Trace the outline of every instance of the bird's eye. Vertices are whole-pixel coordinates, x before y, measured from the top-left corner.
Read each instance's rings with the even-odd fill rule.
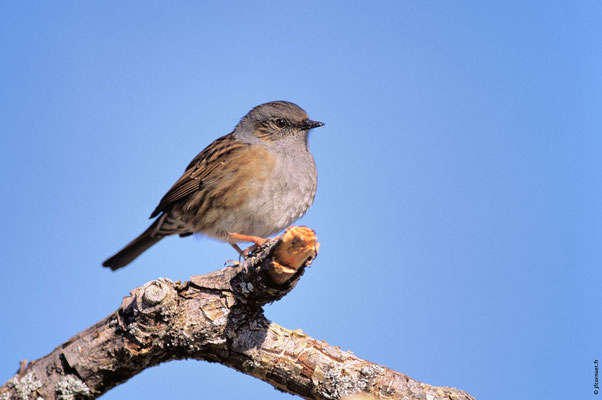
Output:
[[[280,128],[283,128],[287,126],[287,121],[284,119],[276,119],[275,122],[276,126]]]

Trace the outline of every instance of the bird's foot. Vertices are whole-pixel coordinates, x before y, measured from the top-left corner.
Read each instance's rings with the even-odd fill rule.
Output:
[[[241,263],[240,260],[228,260],[224,263],[224,267],[236,267],[240,266]]]

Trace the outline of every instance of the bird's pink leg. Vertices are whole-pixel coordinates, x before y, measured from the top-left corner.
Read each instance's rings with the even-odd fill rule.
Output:
[[[228,236],[229,239],[234,239],[237,241],[241,241],[250,242],[254,243],[259,246],[263,245],[266,241],[266,239],[257,236],[247,235],[235,233],[229,233]]]
[[[231,244],[232,247],[238,252],[240,256],[246,259],[249,253],[261,246],[266,242],[266,239],[257,236],[247,235],[235,233],[228,233],[228,239],[233,239],[237,241],[251,242],[255,244],[243,250],[236,244]]]

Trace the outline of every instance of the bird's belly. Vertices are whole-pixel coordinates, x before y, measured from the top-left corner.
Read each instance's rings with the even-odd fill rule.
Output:
[[[223,215],[208,229],[202,230],[201,233],[227,242],[228,233],[235,233],[263,237],[268,237],[281,231],[303,216],[313,202],[316,186],[316,176],[311,174],[301,177],[275,173],[270,179],[262,182],[249,182],[248,185],[253,185],[254,195],[248,197],[235,208],[231,209],[227,215]]]

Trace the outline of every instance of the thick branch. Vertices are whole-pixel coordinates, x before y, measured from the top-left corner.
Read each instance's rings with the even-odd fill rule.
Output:
[[[95,398],[147,368],[169,360],[191,358],[221,363],[268,382],[278,389],[310,399],[342,399],[359,392],[370,393],[376,398],[391,399],[473,399],[467,394],[454,388],[434,387],[418,382],[400,373],[361,359],[328,344],[311,338],[299,331],[290,331],[267,320],[263,314],[262,305],[281,298],[293,289],[300,277],[316,256],[318,247],[314,232],[304,227],[290,228],[277,242],[273,240],[239,266],[226,268],[207,275],[192,277],[190,281],[181,284],[162,278],[135,289],[124,299],[119,309],[98,323],[75,336],[46,356],[21,367],[15,376],[0,388],[0,399],[74,399]]]

